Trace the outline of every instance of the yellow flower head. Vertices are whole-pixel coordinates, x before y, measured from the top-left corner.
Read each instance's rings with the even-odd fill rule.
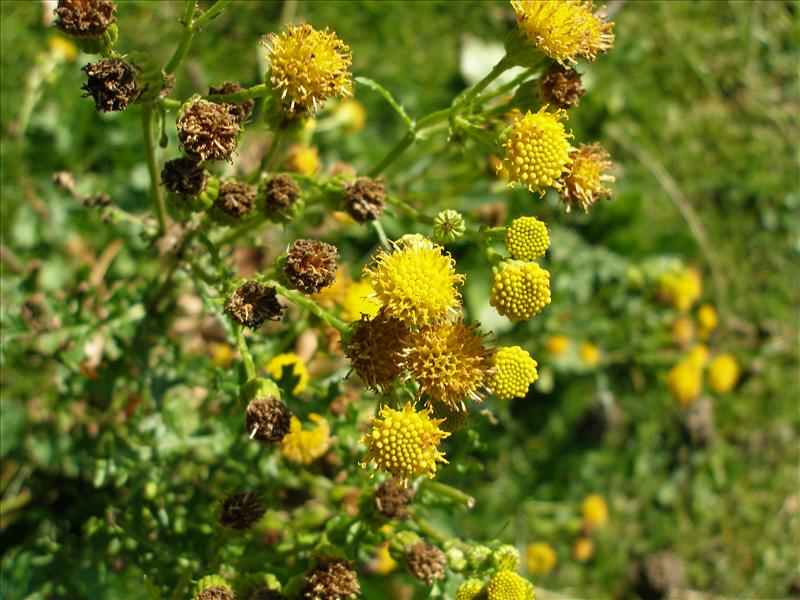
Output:
[[[434,477],[438,462],[447,463],[442,452],[438,451],[437,445],[450,434],[440,429],[439,425],[443,420],[430,418],[430,408],[417,412],[410,401],[399,411],[386,406],[382,407],[378,417],[373,419],[371,430],[362,437],[361,441],[368,449],[368,454],[361,466],[365,468],[369,461],[374,461],[376,467],[389,473],[405,486],[409,478],[424,474],[430,478]]]
[[[316,174],[322,165],[316,147],[311,147],[303,145],[294,145],[288,151],[285,160],[285,167],[287,171],[294,172],[309,176]]]
[[[700,328],[700,333],[702,338],[705,339],[717,328],[719,321],[718,315],[713,305],[709,304],[702,304],[697,311],[697,318]]]
[[[225,369],[229,368],[234,358],[234,353],[233,349],[229,344],[216,342],[210,342],[208,348],[211,355],[211,360],[214,366]]]
[[[513,258],[523,260],[532,260],[544,256],[550,244],[549,235],[546,225],[536,217],[521,217],[514,220],[506,230],[504,242],[506,248]]]
[[[527,547],[526,558],[526,565],[528,572],[536,574],[545,574],[551,572],[557,563],[557,556],[555,551],[549,544],[541,542],[532,543]]]
[[[298,26],[290,24],[286,24],[287,31],[279,35],[271,34],[261,41],[268,50],[268,58],[271,64],[270,81],[280,91],[282,101],[292,113],[313,113],[320,108],[326,98],[337,96],[345,98],[353,95],[353,83],[349,69],[352,57],[349,47],[327,28],[323,31],[316,30],[310,25],[304,23]]]
[[[337,122],[341,123],[345,130],[349,132],[357,132],[364,128],[366,120],[366,112],[362,104],[356,100],[347,100],[338,105],[334,110],[334,117]]]
[[[491,369],[492,352],[484,347],[484,337],[477,329],[477,323],[467,326],[461,321],[455,322],[445,320],[430,325],[410,334],[407,348],[403,352],[403,367],[408,369],[420,386],[420,392],[426,393],[431,399],[444,402],[453,407],[463,407],[463,399],[467,396],[477,402],[482,401],[481,389],[484,385],[484,381]]]
[[[608,507],[604,497],[598,494],[590,494],[583,501],[581,510],[584,524],[590,529],[595,529],[604,525],[608,519]]]
[[[76,59],[78,50],[73,42],[59,35],[53,35],[48,38],[48,45],[51,52],[59,58],[69,61],[73,61]]]
[[[499,314],[506,316],[511,321],[527,320],[542,311],[545,306],[551,302],[550,281],[550,275],[548,271],[542,268],[536,262],[508,261],[500,264],[494,276],[489,303],[496,308]]]
[[[371,318],[375,316],[379,309],[374,302],[370,301],[370,297],[375,293],[369,281],[361,280],[348,285],[341,299],[342,317],[347,321],[356,321],[365,315]]]
[[[374,391],[380,391],[388,386],[402,372],[401,353],[408,344],[410,332],[403,322],[386,314],[386,310],[381,310],[373,319],[363,318],[355,324],[355,330],[348,343],[346,354],[351,361],[352,368],[368,387]]]
[[[513,571],[499,571],[491,580],[488,587],[488,600],[534,600],[535,594],[533,585],[528,581]]]
[[[372,570],[377,574],[383,576],[387,575],[397,569],[398,563],[391,555],[389,549],[389,542],[383,543],[377,548]]]
[[[585,6],[592,16],[587,21],[587,25],[579,54],[590,61],[594,61],[598,53],[605,53],[613,47],[614,43],[615,37],[612,31],[614,23],[606,20],[607,16],[603,13],[602,9],[596,13],[591,14],[592,3],[591,0]]]
[[[463,582],[459,587],[456,592],[455,600],[477,600],[482,597],[485,597],[485,586],[482,580],[474,578],[470,578]]]
[[[393,252],[381,251],[375,258],[374,263],[364,268],[364,274],[375,291],[377,300],[384,308],[388,316],[398,318],[410,326],[422,326],[434,320],[442,319],[455,312],[460,303],[460,297],[454,285],[463,283],[465,276],[455,273],[455,261],[441,247],[423,238],[409,243],[396,244]]]
[[[691,267],[687,267],[678,272],[667,272],[662,275],[659,282],[659,293],[661,297],[679,311],[687,311],[695,304],[702,294],[702,279],[700,273],[695,269]]]
[[[585,562],[592,558],[594,551],[594,544],[591,538],[583,536],[574,539],[572,546],[572,554],[575,559],[580,562]]]
[[[596,367],[599,363],[601,355],[600,350],[597,345],[587,341],[584,341],[579,348],[579,355],[583,363],[590,367]]]
[[[517,23],[520,29],[531,44],[553,59],[562,64],[566,61],[575,62],[575,57],[588,49],[591,28],[595,26],[590,5],[586,6],[575,0],[512,0],[511,4],[515,11]]]
[[[295,416],[291,416],[290,431],[281,442],[283,455],[287,460],[300,464],[309,464],[324,454],[329,448],[331,444],[330,427],[325,419],[315,413],[311,413],[308,418],[317,426],[312,429],[304,430],[300,421]]]
[[[686,361],[695,366],[696,368],[701,369],[707,365],[709,357],[709,351],[708,347],[702,344],[694,344],[689,351],[686,357]]]
[[[609,153],[598,143],[592,144],[581,144],[577,150],[572,156],[572,162],[569,173],[561,179],[559,188],[562,201],[566,204],[566,209],[569,213],[573,205],[580,205],[586,213],[593,204],[603,197],[610,197],[613,191],[604,184],[615,182],[615,177],[605,172],[613,167],[613,163],[609,159]]]
[[[567,336],[560,334],[553,334],[548,336],[545,342],[545,347],[548,353],[554,356],[562,355],[568,351],[570,344],[570,340]]]
[[[711,362],[709,366],[709,384],[713,391],[720,393],[726,393],[733,389],[738,381],[740,373],[740,369],[736,360],[730,353],[724,353],[715,357]]]
[[[547,112],[545,105],[536,113],[527,112],[522,118],[518,118],[501,137],[505,153],[503,165],[509,174],[509,186],[513,187],[516,181],[531,191],[544,195],[545,188],[550,186],[561,187],[560,178],[568,172],[571,161],[569,139],[573,135],[566,131],[561,119],[566,118],[566,113],[562,108],[554,112]]]
[[[267,373],[278,382],[282,377],[284,367],[291,367],[291,374],[299,380],[291,392],[296,395],[301,393],[306,389],[309,377],[307,369],[301,358],[296,353],[284,353],[276,356],[270,360],[266,367]]]
[[[672,340],[675,346],[682,348],[687,347],[693,340],[695,336],[695,328],[694,323],[690,318],[683,316],[679,316],[674,319],[671,328]]]
[[[345,269],[340,264],[337,268],[334,283],[322,289],[319,293],[311,295],[311,298],[326,308],[331,308],[337,304],[341,304],[346,293],[353,281],[349,276]]]
[[[667,374],[667,385],[674,398],[683,406],[688,405],[699,396],[702,386],[702,370],[687,360],[683,360],[674,366]]]
[[[507,400],[514,398],[524,398],[528,391],[529,386],[538,380],[537,363],[527,351],[518,346],[501,347],[495,352],[494,359],[495,372],[491,378],[489,385],[496,397]]]

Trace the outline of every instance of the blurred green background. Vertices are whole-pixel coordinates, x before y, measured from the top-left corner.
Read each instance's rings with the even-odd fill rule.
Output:
[[[479,285],[465,292],[467,308],[505,343],[518,341],[540,361],[542,379],[526,401],[489,407],[498,413],[503,435],[484,419],[465,443],[448,448],[451,464],[441,479],[477,497],[475,510],[438,520],[457,536],[508,541],[523,549],[531,541],[547,541],[560,559],[552,573],[531,577],[536,585],[574,598],[627,597],[635,561],[665,550],[681,558],[687,573],[677,597],[800,598],[798,435],[800,431],[798,349],[798,255],[800,251],[798,171],[798,9],[797,2],[612,2],[616,48],[582,69],[587,93],[568,121],[578,141],[601,140],[616,164],[615,198],[590,212],[565,214],[554,198],[509,191],[488,176],[487,156],[439,138],[421,146],[428,156],[417,164],[410,154],[385,174],[391,188],[413,200],[424,198],[468,212],[490,203],[507,202],[507,215],[537,214],[553,228],[554,303],[542,318],[511,331],[485,308],[487,291]],[[80,92],[87,55],[56,59],[46,3],[3,0],[1,8],[2,244],[2,439],[2,597],[142,597],[141,574],[127,569],[112,547],[93,542],[86,526],[123,496],[135,507],[141,482],[98,476],[126,425],[131,385],[143,367],[126,355],[169,324],[134,325],[127,318],[161,264],[134,232],[108,226],[51,184],[54,171],[72,171],[81,193],[104,191],[120,206],[136,214],[149,209],[138,110],[99,115]],[[514,15],[504,2],[246,2],[234,2],[195,39],[171,98],[186,98],[226,79],[255,85],[265,68],[257,40],[287,20],[304,18],[316,27],[330,26],[353,50],[353,73],[379,81],[416,117],[446,106],[467,84],[462,64],[474,59],[476,41],[500,45]],[[648,265],[677,258],[704,274],[703,300],[714,304],[724,320],[711,349],[733,353],[742,368],[741,382],[732,393],[712,398],[715,440],[703,449],[686,442],[683,411],[668,393],[664,375],[677,358],[668,348],[671,314],[630,283],[632,271],[647,279]],[[345,160],[362,171],[402,135],[401,124],[379,96],[360,85],[355,93],[368,115],[365,129],[353,135],[322,131],[314,138],[325,165]],[[165,63],[178,40],[181,2],[119,2],[120,49],[148,51]],[[601,493],[609,502],[610,522],[595,535],[592,559],[581,563],[572,556],[571,516],[588,493]],[[603,356],[597,368],[547,357],[543,339],[553,332],[597,344]],[[102,349],[115,375],[86,384],[80,370],[99,326],[115,328],[115,338]],[[376,241],[370,231],[343,232],[343,254],[363,263]],[[125,244],[110,257],[103,305],[87,289],[98,260],[118,239]],[[161,583],[174,584],[173,562],[194,549],[189,536],[160,539],[171,550]],[[452,250],[473,284],[489,273],[466,244]],[[174,336],[162,360],[198,372],[206,362],[183,351]],[[386,219],[390,238],[408,232],[408,222]],[[177,156],[174,131],[161,159]],[[169,388],[167,381],[150,381],[154,397]],[[204,476],[187,467],[185,481]],[[207,427],[199,416],[191,431]]]

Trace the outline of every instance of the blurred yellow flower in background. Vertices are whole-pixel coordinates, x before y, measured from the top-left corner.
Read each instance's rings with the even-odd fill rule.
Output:
[[[590,494],[584,500],[582,504],[581,511],[584,524],[590,529],[595,529],[605,525],[608,519],[608,507],[605,498],[598,494]]]
[[[270,360],[266,367],[267,371],[274,380],[279,381],[282,377],[284,367],[292,367],[291,372],[298,380],[291,392],[296,395],[301,393],[306,389],[309,377],[307,369],[300,356],[294,353],[284,353],[276,356]]]
[[[599,347],[591,342],[585,341],[580,344],[579,353],[581,360],[588,366],[595,367],[600,363],[601,353]]]
[[[570,344],[570,340],[567,336],[560,334],[553,334],[548,336],[545,342],[545,348],[551,355],[556,356],[562,355],[568,351]]]
[[[546,574],[553,570],[557,563],[557,556],[555,551],[549,544],[541,542],[528,544],[526,555],[526,565],[527,569],[530,573],[541,574]]]
[[[326,420],[316,413],[311,413],[307,418],[317,426],[309,430],[304,430],[301,421],[294,416],[291,417],[290,431],[281,442],[283,456],[289,461],[301,464],[309,464],[324,454],[329,448],[331,444],[330,427]]]
[[[740,368],[735,358],[730,353],[722,353],[714,358],[709,365],[709,384],[712,390],[718,393],[726,393],[733,389],[738,381],[740,373]]]
[[[687,406],[699,396],[702,388],[702,370],[687,360],[682,360],[671,369],[667,375],[667,385],[674,398],[683,406]]]

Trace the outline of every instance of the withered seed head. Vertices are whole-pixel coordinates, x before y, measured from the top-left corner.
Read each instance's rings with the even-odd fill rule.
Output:
[[[251,99],[240,103],[225,103],[223,104],[234,117],[240,125],[245,123],[251,115],[255,105],[255,101]],[[226,81],[220,86],[209,86],[209,95],[220,94],[229,94],[239,92],[245,89],[237,83]]]
[[[415,493],[413,488],[400,486],[393,478],[385,481],[377,488],[373,497],[373,506],[375,511],[381,515],[391,519],[406,519],[409,515],[408,507],[413,500]]]
[[[585,91],[581,84],[581,74],[569,67],[553,63],[543,75],[539,81],[541,89],[545,102],[555,105],[559,108],[566,109],[577,107]]]
[[[447,564],[447,558],[444,552],[437,547],[429,545],[421,540],[410,547],[406,553],[406,564],[410,572],[418,579],[428,584],[432,584],[434,580],[445,578],[445,571]]]
[[[164,168],[161,173],[161,180],[166,189],[175,194],[181,196],[195,197],[202,193],[206,185],[208,174],[197,162],[190,158],[184,157],[175,159],[166,162]]]
[[[203,100],[197,100],[179,117],[177,127],[180,144],[186,153],[202,162],[206,160],[228,160],[236,148],[240,126],[235,117],[228,111],[227,106]]]
[[[288,209],[297,201],[300,193],[300,189],[294,178],[287,174],[281,173],[270,178],[265,185],[264,189],[265,205],[267,213]]]
[[[318,560],[316,564],[306,572],[306,581],[299,596],[303,600],[343,600],[347,598],[354,598],[360,594],[360,586],[355,572],[346,561],[334,558],[324,558]]]
[[[330,285],[335,281],[337,264],[339,257],[338,250],[332,245],[315,240],[304,239],[294,241],[289,248],[284,269],[284,274],[287,280],[297,289],[308,294],[317,294],[322,289]]]
[[[203,590],[192,599],[195,600],[236,600],[236,597],[234,593],[230,588],[222,586],[210,586]]]
[[[280,442],[290,430],[291,414],[283,402],[275,398],[255,398],[248,404],[246,412],[246,428],[250,437],[266,442]]]
[[[129,62],[120,58],[108,58],[82,67],[88,76],[87,81],[82,87],[85,92],[83,97],[92,96],[95,102],[96,110],[102,112],[121,111],[137,99],[140,93],[136,83],[137,69]]]
[[[258,522],[266,512],[267,508],[263,501],[262,495],[257,492],[252,491],[248,492],[231,494],[223,503],[222,509],[219,518],[220,524],[225,527],[242,530],[250,528]]]
[[[213,205],[215,210],[232,219],[237,220],[241,218],[254,209],[257,196],[257,190],[255,187],[245,183],[236,181],[225,181],[220,186],[218,196]]]
[[[255,329],[259,327],[267,320],[280,320],[283,308],[278,301],[275,289],[255,281],[248,281],[232,293],[225,305],[225,310],[237,323]]]
[[[384,212],[385,206],[385,196],[383,183],[379,180],[363,177],[344,184],[344,206],[346,210],[356,221],[363,223],[374,220]]]
[[[115,3],[110,0],[59,0],[58,6],[54,11],[58,19],[54,25],[68,35],[78,38],[99,38],[115,20],[114,13],[116,9]]]

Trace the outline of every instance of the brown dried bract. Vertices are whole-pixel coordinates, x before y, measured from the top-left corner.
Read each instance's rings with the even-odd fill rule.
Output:
[[[255,281],[248,281],[232,293],[225,306],[225,310],[237,323],[255,329],[259,327],[267,320],[280,320],[283,308],[278,301],[275,289]]]
[[[385,195],[383,183],[379,180],[364,177],[344,183],[344,206],[346,210],[356,221],[363,223],[374,220],[383,214],[385,207]]]
[[[240,132],[240,125],[236,119],[228,110],[226,106],[203,100],[197,100],[182,114],[177,123],[178,136],[181,146],[186,153],[194,157],[200,162],[207,160],[228,160],[237,147],[237,137]]]
[[[203,167],[194,160],[186,157],[176,159],[167,161],[161,173],[161,180],[166,189],[175,194],[181,196],[195,197],[202,193],[205,188],[208,177],[208,174]]]
[[[246,412],[246,428],[249,436],[264,442],[280,442],[290,430],[291,414],[286,406],[281,400],[271,398],[256,398],[249,403]]]
[[[267,509],[266,505],[261,494],[257,492],[252,491],[248,492],[231,494],[223,503],[222,509],[219,518],[220,524],[225,527],[242,530],[249,529],[257,523],[263,516]]]
[[[334,246],[320,241],[307,239],[301,239],[293,242],[289,248],[284,269],[284,274],[288,282],[297,289],[307,294],[316,294],[335,281],[337,265],[339,257],[338,251]]]
[[[566,109],[577,107],[585,91],[581,82],[581,74],[568,66],[553,63],[539,80],[540,86],[545,102],[555,105],[559,108]]]
[[[102,112],[121,111],[136,100],[140,93],[136,81],[137,70],[132,64],[122,58],[108,58],[95,63],[91,63],[83,67],[87,75],[87,83],[81,87],[85,92],[84,97],[90,96],[94,99],[96,110]]]
[[[356,573],[345,560],[333,558],[324,558],[318,560],[316,564],[306,572],[306,581],[299,596],[303,600],[342,600],[348,598],[354,598],[360,594],[360,586]]]
[[[288,209],[299,199],[300,189],[296,181],[288,174],[283,173],[274,176],[267,181],[264,187],[265,206],[267,213]]]
[[[236,220],[241,218],[253,210],[255,206],[257,195],[257,190],[255,187],[245,183],[236,181],[226,181],[221,184],[217,198],[214,203],[214,209],[226,216]]]
[[[114,13],[117,7],[112,0],[60,0],[54,12],[57,18],[55,26],[68,35],[78,38],[99,38],[115,20]]]
[[[394,478],[385,481],[377,488],[373,497],[373,508],[378,514],[391,519],[404,519],[409,517],[408,507],[414,499],[415,493],[414,488],[400,486]]]

